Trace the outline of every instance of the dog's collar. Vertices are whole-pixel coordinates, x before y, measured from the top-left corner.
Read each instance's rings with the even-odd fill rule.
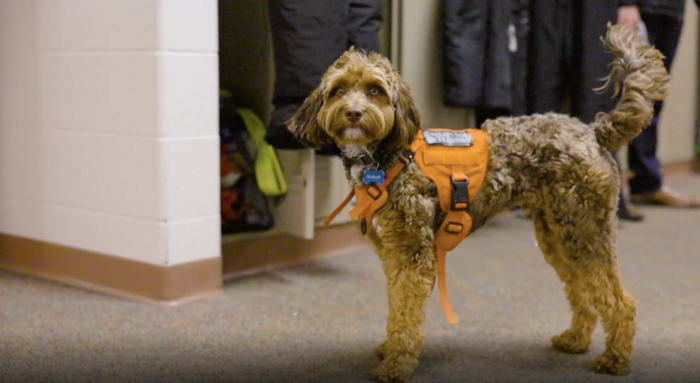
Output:
[[[351,164],[354,165],[360,164],[361,165],[370,165],[374,163],[375,162],[372,158],[372,157],[367,154],[361,154],[357,156],[350,156],[344,155],[344,159]]]

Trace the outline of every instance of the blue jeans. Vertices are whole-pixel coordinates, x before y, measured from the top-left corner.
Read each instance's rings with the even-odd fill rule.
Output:
[[[662,108],[662,102],[656,102],[654,110],[654,115],[650,125],[637,137],[630,143],[628,153],[628,161],[630,170],[634,172],[634,176],[629,181],[630,190],[631,194],[653,193],[661,189],[662,183],[661,164],[656,156],[657,144],[657,130],[660,112]],[[666,68],[669,73],[675,55],[683,24],[683,20],[668,16],[647,14],[642,13],[642,19],[647,28],[650,44],[658,49],[666,58],[664,62]]]

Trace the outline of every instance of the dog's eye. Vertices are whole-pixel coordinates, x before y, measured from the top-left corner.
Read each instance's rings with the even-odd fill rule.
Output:
[[[344,94],[344,90],[341,86],[340,88],[338,88],[335,92],[336,95],[340,95]]]
[[[374,87],[370,89],[370,94],[375,96],[379,94],[379,89],[376,87]]]

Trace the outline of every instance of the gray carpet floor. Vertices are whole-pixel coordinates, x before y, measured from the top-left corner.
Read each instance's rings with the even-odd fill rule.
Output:
[[[154,307],[0,271],[0,382],[371,382],[370,370],[378,364],[371,349],[383,340],[387,307],[382,269],[375,256],[369,250],[229,282],[219,296],[173,308]],[[620,228],[619,250],[625,285],[638,300],[638,324],[632,373],[621,378],[592,373],[587,366],[604,349],[604,335],[599,325],[590,351],[582,355],[567,355],[552,350],[549,339],[569,326],[570,313],[562,286],[536,246],[531,222],[518,218],[500,218],[462,243],[459,248],[448,254],[448,290],[460,323],[451,327],[445,322],[436,293],[428,302],[424,349],[413,382],[660,382],[700,382],[700,211],[681,211],[644,207],[647,218],[643,223],[623,223]],[[700,177],[686,177],[667,181],[679,190],[700,195]]]

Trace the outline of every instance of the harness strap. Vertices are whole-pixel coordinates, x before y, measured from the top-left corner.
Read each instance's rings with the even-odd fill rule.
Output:
[[[355,192],[354,188],[353,188],[343,202],[332,212],[329,215],[323,222],[324,226],[329,226],[333,219],[347,206],[354,196]]]
[[[467,178],[464,172],[463,166],[459,165],[452,165],[451,167],[452,173],[452,177],[457,181],[465,181]]]
[[[449,324],[454,324],[458,323],[458,319],[454,313],[448,297],[446,285],[446,250],[438,247],[435,248],[437,259],[437,274],[439,295],[444,314]]]
[[[384,183],[380,185],[376,184],[372,184],[360,187],[354,187],[345,199],[324,221],[324,226],[329,226],[333,219],[347,206],[354,196],[356,196],[356,205],[350,212],[350,218],[354,219],[366,212],[366,211],[371,210],[370,217],[376,209],[380,207],[383,202],[379,203],[373,210],[371,208],[382,194],[386,193],[387,187],[405,166],[408,162],[404,156],[400,156],[400,160],[386,174]],[[362,198],[368,196],[372,198]],[[372,226],[371,221],[368,225]]]
[[[438,291],[442,308],[447,321],[451,325],[458,323],[458,320],[453,310],[447,293],[446,280],[446,257],[447,249],[440,245],[444,245],[442,239],[439,243],[434,243],[436,256],[437,266]],[[456,181],[465,181],[467,178],[463,170],[463,166],[452,166],[452,174]],[[412,154],[409,161],[413,161],[413,156],[417,155],[422,145],[421,141],[422,135],[420,135],[410,146],[408,150]],[[444,221],[439,230],[449,230]]]
[[[390,171],[386,174],[385,181],[383,185],[386,188],[387,185],[398,175],[400,171],[404,168],[405,164],[402,160],[399,160]]]

